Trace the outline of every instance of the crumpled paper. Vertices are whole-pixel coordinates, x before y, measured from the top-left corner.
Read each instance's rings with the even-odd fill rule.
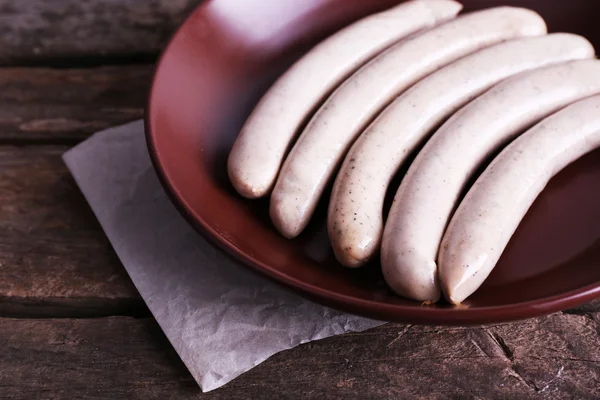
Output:
[[[138,121],[98,133],[66,153],[64,159],[139,292],[175,349],[204,392],[216,389],[280,351],[311,341],[347,332],[367,330],[383,323],[352,315],[318,305],[284,289],[244,268],[215,248],[189,225],[170,202],[158,180],[148,155],[142,122]]]

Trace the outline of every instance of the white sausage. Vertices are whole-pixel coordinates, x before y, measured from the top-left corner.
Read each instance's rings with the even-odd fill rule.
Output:
[[[328,216],[329,236],[337,259],[346,266],[357,267],[364,264],[378,251],[383,230],[383,208],[386,192],[391,180],[405,160],[431,132],[450,115],[494,84],[516,73],[566,61],[594,57],[595,51],[592,45],[583,37],[571,34],[559,33],[540,37],[513,40],[487,48],[455,62],[424,79],[395,100],[360,136],[347,155],[337,176],[331,198]]]
[[[403,180],[398,190],[384,229],[381,252],[382,269],[387,282],[396,293],[415,300],[438,301],[440,292],[435,260],[445,227],[462,192],[475,171],[489,156],[527,128],[549,114],[577,100],[600,92],[600,60],[585,60],[565,63],[520,74],[497,85],[453,115],[431,138],[417,156]]]
[[[507,146],[478,179],[463,200],[452,219],[444,236],[439,254],[439,271],[441,286],[446,298],[457,305],[478,289],[494,267],[520,222],[536,198],[553,176],[569,164],[586,153],[600,146],[600,96],[595,96],[576,103],[547,118]]]
[[[521,8],[499,7],[465,15],[423,33],[415,35],[393,46],[361,68],[337,89],[314,116],[285,161],[271,197],[270,213],[273,223],[283,236],[290,238],[297,236],[306,226],[327,183],[353,141],[373,118],[398,94],[439,68],[465,55],[492,44],[516,37],[540,35],[546,33],[546,26],[541,17],[533,11]]]
[[[387,47],[410,34],[454,17],[463,6],[452,0],[419,0],[404,3],[384,12],[369,16],[341,30],[317,45],[280,77],[262,98],[244,125],[233,147],[228,160],[228,171],[232,184],[241,195],[250,198],[262,197],[268,193],[274,183],[284,156],[300,126],[310,115],[328,93],[360,66]]]

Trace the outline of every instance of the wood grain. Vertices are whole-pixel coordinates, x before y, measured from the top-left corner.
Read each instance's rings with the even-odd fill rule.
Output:
[[[136,62],[154,60],[171,35],[187,15],[200,0],[62,0],[58,1],[36,0],[0,0],[0,65],[48,65],[55,66],[98,65],[132,61]]]
[[[122,398],[180,399],[187,398],[218,399],[305,399],[490,398],[518,399],[541,398],[598,398],[600,394],[600,340],[597,323],[591,316],[557,315],[511,324],[466,328],[443,328],[390,324],[363,333],[349,334],[306,344],[276,355],[219,390],[202,395],[153,320],[118,317],[97,319],[27,320],[0,319],[0,353],[3,359],[0,375],[0,397],[34,398],[42,394],[47,398],[84,398],[89,399]]]
[[[23,147],[2,146],[0,151],[0,312],[11,315],[26,313],[59,316],[89,315],[94,310],[102,315],[137,313],[145,309],[142,302],[90,209],[59,156],[68,148],[59,146]]]
[[[16,143],[21,144],[33,142],[39,143],[73,143],[82,139],[99,130],[141,118],[143,114],[153,70],[153,65],[135,65],[129,66],[61,70],[42,68],[0,68],[0,143]]]

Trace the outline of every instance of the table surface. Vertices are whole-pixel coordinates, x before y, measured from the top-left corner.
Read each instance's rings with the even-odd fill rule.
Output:
[[[390,324],[362,333],[348,334],[299,346],[276,355],[219,390],[202,394],[145,306],[60,157],[64,151],[100,129],[141,118],[156,57],[168,37],[199,0],[0,0],[0,251],[0,398],[160,398],[240,399],[251,398],[449,398],[600,398],[600,302],[529,321],[480,327],[452,328]]]

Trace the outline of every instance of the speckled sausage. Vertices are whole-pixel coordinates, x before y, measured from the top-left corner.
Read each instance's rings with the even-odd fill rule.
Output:
[[[275,182],[283,158],[299,127],[310,115],[327,94],[355,70],[378,53],[409,34],[455,17],[463,6],[452,0],[418,0],[404,3],[384,12],[367,17],[339,31],[316,46],[281,76],[262,98],[244,125],[233,147],[228,160],[228,171],[231,182],[239,193],[248,198],[255,198],[267,195]]]
[[[364,264],[378,251],[383,230],[383,205],[389,183],[407,157],[431,132],[449,116],[491,86],[512,75],[528,70],[567,61],[594,57],[594,48],[585,38],[572,34],[558,33],[540,37],[518,39],[495,45],[463,58],[422,80],[399,97],[362,133],[347,155],[337,176],[331,198],[328,216],[328,227],[330,239],[337,258],[344,266],[355,267]]]
[[[493,269],[520,222],[536,198],[554,175],[576,159],[600,146],[600,96],[595,96],[576,103],[547,118],[507,146],[478,179],[469,191],[454,215],[444,236],[439,254],[439,271],[441,287],[445,296],[450,302],[458,304],[476,291]]]
[[[395,45],[371,61],[354,74],[337,89],[314,116],[285,161],[271,197],[270,215],[273,222],[282,235],[289,238],[297,236],[306,226],[327,183],[353,141],[373,118],[396,96],[418,81],[444,65],[477,50],[502,41],[518,37],[540,35],[546,33],[546,26],[541,17],[533,11],[521,8],[499,7],[465,15],[425,32],[413,36]]]
[[[436,258],[444,230],[466,184],[478,167],[493,153],[534,123],[563,107],[580,99],[600,92],[600,60],[585,60],[565,63],[519,74],[500,83],[453,115],[430,139],[415,159],[397,191],[383,234],[381,252],[382,269],[386,281],[395,292],[405,297],[425,301],[438,301],[440,294],[437,272]]]

